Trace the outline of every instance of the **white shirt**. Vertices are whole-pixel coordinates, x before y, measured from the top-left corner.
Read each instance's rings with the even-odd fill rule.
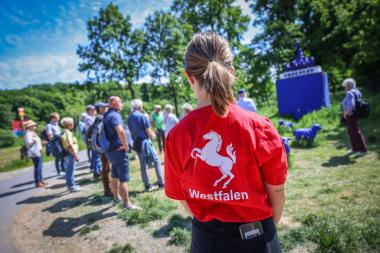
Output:
[[[240,97],[236,104],[240,107],[248,111],[254,112],[258,111],[257,110],[256,106],[253,100],[249,98],[244,97]]]
[[[169,115],[166,111],[164,114],[165,134],[165,137],[167,137],[167,136],[170,131],[179,121],[177,117],[173,113],[169,113]]]
[[[86,129],[86,130],[90,128],[94,122],[95,118],[95,116],[93,116],[87,115],[84,120],[85,125]]]
[[[25,139],[24,137],[25,144],[27,148],[29,157],[40,157],[42,154],[42,145],[40,137],[33,131],[27,130],[25,134]]]

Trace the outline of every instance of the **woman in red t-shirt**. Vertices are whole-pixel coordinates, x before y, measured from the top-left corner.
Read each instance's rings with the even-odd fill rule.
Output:
[[[235,79],[231,53],[227,41],[216,33],[202,33],[195,35],[188,46],[185,58],[185,73],[197,98],[198,107],[191,112],[170,131],[165,146],[165,170],[166,182],[165,193],[169,198],[180,200],[193,216],[191,253],[204,252],[281,252],[277,236],[275,224],[279,221],[282,214],[285,198],[284,187],[287,171],[287,158],[280,137],[269,120],[255,113],[246,111],[236,106],[232,88]]]

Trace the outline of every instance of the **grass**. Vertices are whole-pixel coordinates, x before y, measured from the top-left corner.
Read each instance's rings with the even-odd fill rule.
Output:
[[[191,233],[188,229],[176,227],[170,232],[170,239],[169,243],[175,245],[185,247],[187,250],[190,246],[191,238]]]
[[[111,250],[110,250],[105,253],[136,253],[136,250],[129,244],[127,244],[123,246],[119,246],[116,244],[115,243]]]
[[[100,225],[96,224],[92,225],[91,227],[91,225],[87,225],[80,229],[79,235],[81,235],[82,236],[87,234],[93,231],[99,230],[100,229]]]
[[[142,208],[142,210],[131,210],[125,211],[119,214],[119,218],[125,221],[129,225],[134,225],[136,224],[145,225],[149,222],[162,219],[169,215],[172,210],[176,208],[176,204],[169,200],[161,200],[157,198],[150,195],[144,195],[144,196],[136,198],[137,202]]]

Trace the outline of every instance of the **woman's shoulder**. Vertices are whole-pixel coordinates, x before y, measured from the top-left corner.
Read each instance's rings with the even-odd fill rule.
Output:
[[[263,128],[272,127],[273,125],[271,121],[266,117],[259,114],[255,112],[248,111],[236,105],[232,104],[230,107],[230,111],[231,113],[229,115],[242,124],[248,124],[255,129],[259,129]]]

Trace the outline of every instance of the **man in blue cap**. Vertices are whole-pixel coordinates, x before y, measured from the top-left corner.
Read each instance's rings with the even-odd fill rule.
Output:
[[[239,98],[237,102],[236,103],[238,106],[248,111],[255,112],[257,111],[257,108],[253,100],[252,99],[247,97],[247,94],[245,89],[239,89],[238,94]]]

